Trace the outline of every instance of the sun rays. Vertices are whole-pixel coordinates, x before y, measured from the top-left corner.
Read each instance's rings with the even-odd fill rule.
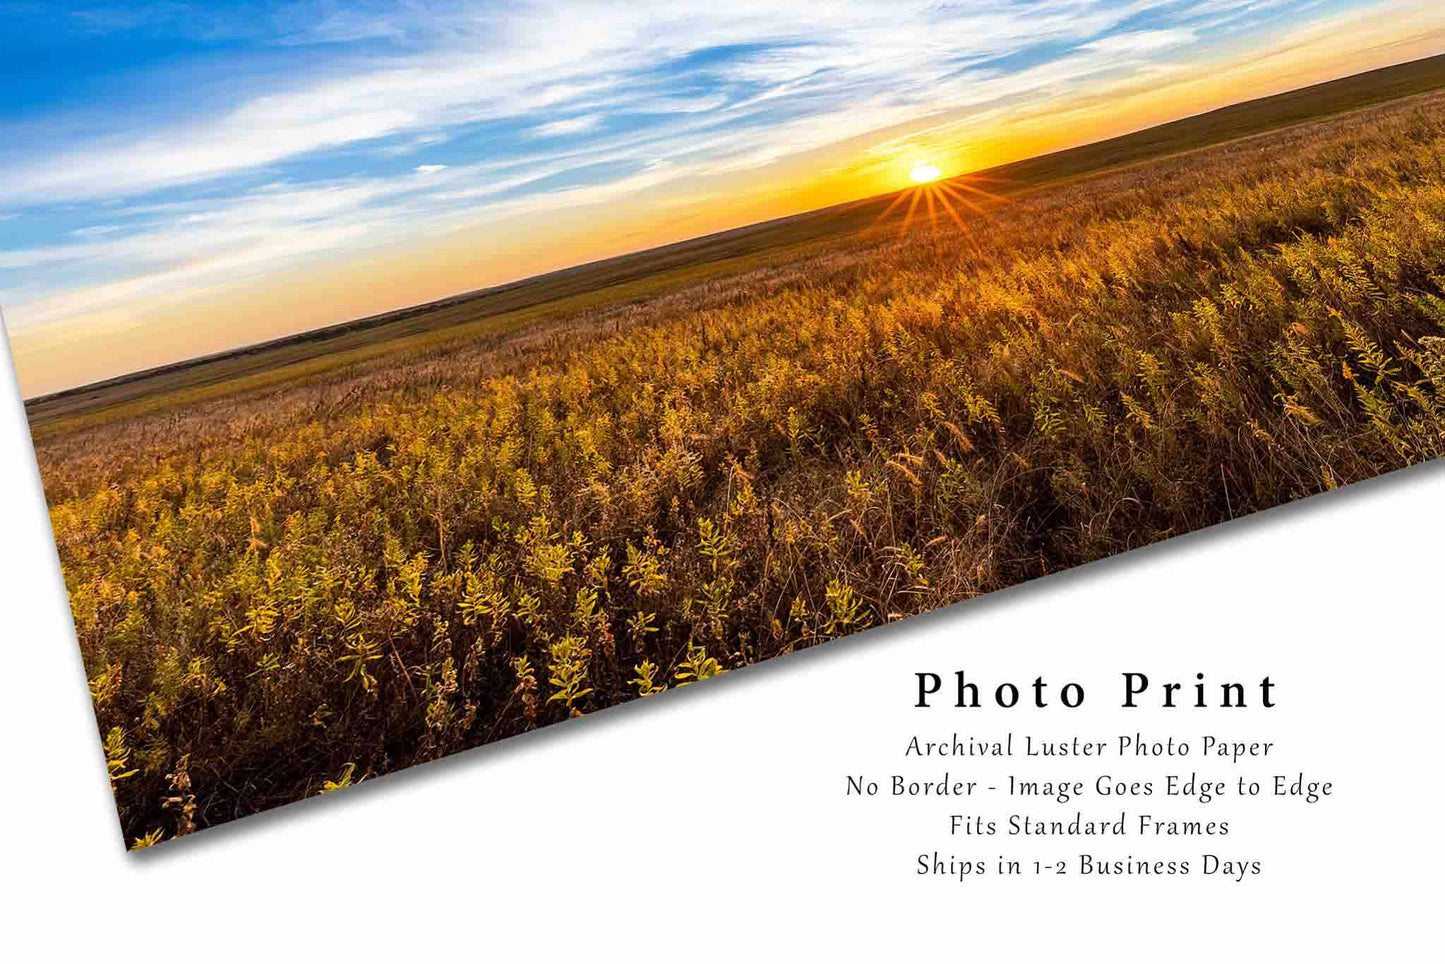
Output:
[[[961,176],[942,181],[938,167],[927,163],[919,163],[908,172],[917,185],[900,191],[874,221],[875,225],[883,222],[902,206],[907,205],[898,228],[899,237],[911,230],[916,216],[921,218],[926,215],[929,226],[936,229],[939,223],[940,212],[949,219],[967,236],[972,237],[972,232],[963,215],[970,214],[979,217],[990,217],[990,211],[979,201],[1001,203],[1005,199],[970,182],[982,179],[975,175]]]

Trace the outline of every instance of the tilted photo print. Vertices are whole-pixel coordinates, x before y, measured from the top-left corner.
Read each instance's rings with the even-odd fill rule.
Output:
[[[800,649],[1441,456],[1445,433],[1445,10],[1416,0],[997,0],[956,5],[845,0],[836,4],[264,3],[235,8],[103,2],[0,10],[0,302],[126,845],[140,848],[612,706],[673,691]]]

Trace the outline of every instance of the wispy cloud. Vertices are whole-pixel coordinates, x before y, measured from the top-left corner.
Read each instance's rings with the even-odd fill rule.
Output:
[[[69,234],[74,237],[93,237],[112,233],[124,230],[123,226],[115,225],[97,225],[69,231]]]
[[[414,52],[409,46],[364,59],[358,67],[284,85],[262,76],[258,92],[181,124],[135,134],[120,131],[74,143],[61,164],[49,157],[7,166],[0,181],[0,200],[79,200],[138,193],[226,176],[349,145],[413,140],[423,131],[483,124],[519,124],[542,113],[553,116],[527,128],[544,136],[582,132],[597,124],[578,108],[604,104],[615,111],[667,114],[690,102],[697,109],[714,109],[785,87],[798,111],[840,110],[861,91],[906,102],[928,96],[927,86],[966,62],[1009,56],[1036,45],[1090,41],[1152,5],[1151,0],[1061,0],[1046,6],[990,0],[966,8],[856,0],[778,12],[768,6],[661,3],[643,9],[581,0],[510,8],[505,16],[463,5],[447,8],[427,24],[428,49]],[[408,32],[393,26],[373,31],[376,37]]]
[[[1197,32],[1187,28],[1174,28],[1123,33],[1101,38],[1082,45],[1081,50],[1112,56],[1149,54],[1168,49],[1191,45],[1197,41]]]
[[[536,137],[555,137],[579,134],[596,129],[600,124],[602,119],[600,115],[591,115],[582,117],[570,118],[542,124],[532,128],[528,133]]]

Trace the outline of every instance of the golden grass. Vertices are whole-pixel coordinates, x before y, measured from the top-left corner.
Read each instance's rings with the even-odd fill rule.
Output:
[[[882,226],[738,276],[668,291],[613,311],[380,360],[287,389],[121,421],[37,443],[59,549],[127,837],[151,842],[644,695],[1441,455],[1445,434],[1445,97],[1429,96],[992,203],[962,219]]]
[[[586,290],[495,314],[484,314],[466,303],[426,313],[422,322],[400,322],[377,329],[365,329],[319,343],[302,339],[259,352],[230,353],[200,367],[152,377],[97,392],[82,388],[75,399],[53,396],[32,403],[31,433],[36,441],[100,427],[112,422],[220,401],[229,405],[248,395],[314,383],[323,376],[350,375],[377,360],[390,367],[398,356],[441,353],[463,345],[494,344],[499,339],[543,323],[550,325],[581,318],[591,325],[636,303],[710,279],[746,272],[777,257],[787,258],[806,245],[796,244],[761,253],[735,255],[704,263],[670,268],[649,276]]]

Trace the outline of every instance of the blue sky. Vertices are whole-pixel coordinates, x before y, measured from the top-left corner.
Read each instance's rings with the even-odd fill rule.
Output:
[[[1224,50],[1238,51],[1381,9],[1420,19],[1421,33],[1441,27],[1442,16],[1411,0],[992,0],[956,4],[838,0],[805,4],[524,2],[320,2],[60,4],[0,2],[0,297],[12,335],[64,328],[72,342],[85,325],[144,338],[146,312],[222,288],[240,298],[309,262],[332,263],[493,223],[525,223],[534,234],[589,206],[664,205],[674,211],[869,134],[995,117],[1108,88],[1168,77]],[[505,263],[472,282],[457,278],[457,291],[508,277]],[[238,330],[211,334],[211,348],[252,340]],[[297,316],[293,330],[338,319]],[[25,352],[17,341],[16,361],[25,382]]]

